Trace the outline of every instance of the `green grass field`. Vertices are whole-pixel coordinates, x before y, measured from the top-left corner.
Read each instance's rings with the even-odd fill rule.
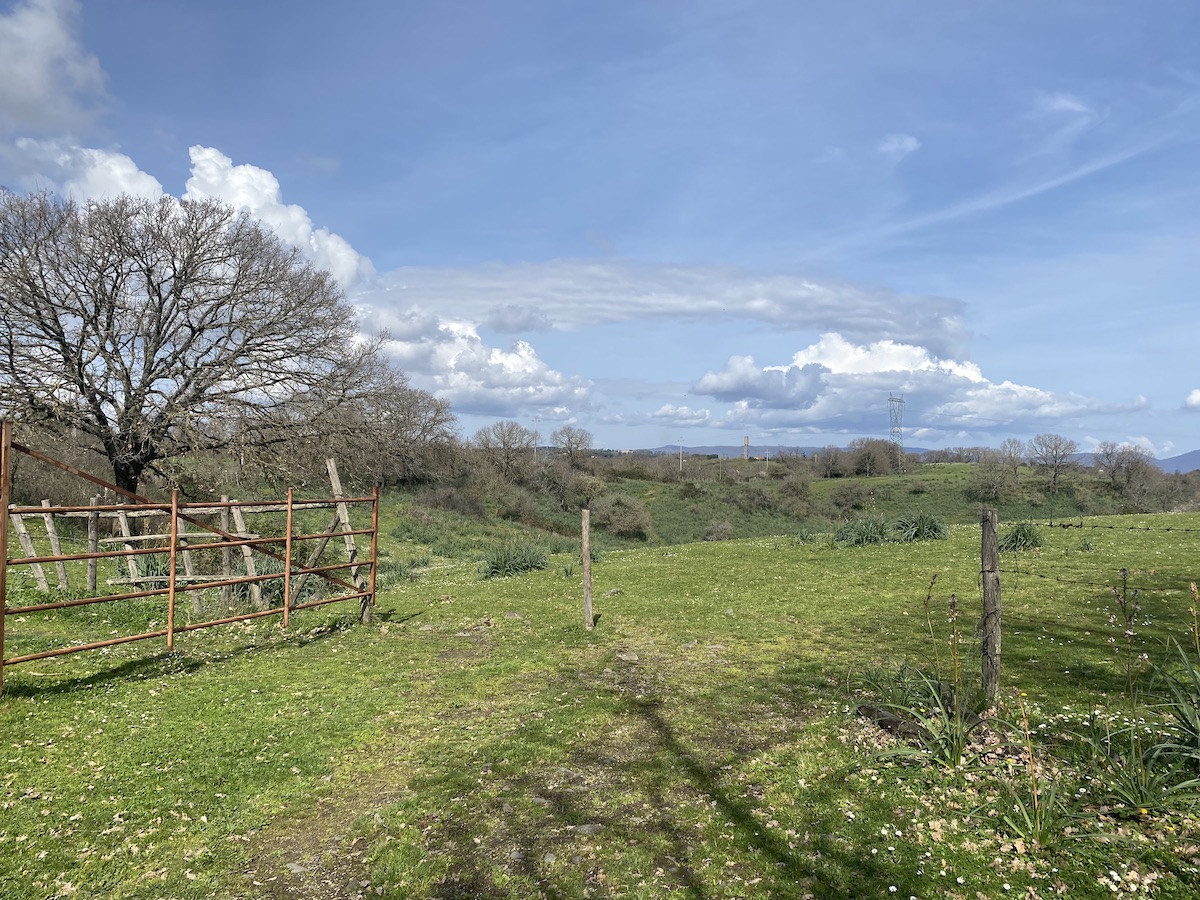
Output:
[[[855,713],[862,701],[894,702],[904,684],[901,666],[949,678],[956,653],[967,676],[978,677],[979,526],[955,525],[947,540],[853,548],[782,535],[660,546],[608,541],[594,565],[597,628],[583,630],[577,544],[549,544],[550,566],[522,576],[483,580],[464,529],[442,528],[443,550],[457,533],[460,557],[445,556],[392,505],[383,518],[385,583],[372,626],[355,625],[354,610],[327,607],[298,615],[286,633],[271,619],[179,636],[174,655],[145,643],[10,667],[0,702],[0,895],[6,898],[543,897],[1100,897],[1122,892],[1184,898],[1200,893],[1200,832],[1183,776],[1122,803],[1109,782],[1138,781],[1138,759],[1088,756],[1079,734],[1161,716],[1149,696],[1129,696],[1130,680],[1152,689],[1154,667],[1172,662],[1169,639],[1190,647],[1200,514],[1083,520],[1103,528],[1044,529],[1041,549],[1003,556],[1004,651],[1000,713],[972,733],[968,756],[959,768],[892,752],[910,746]],[[7,655],[31,641],[92,639],[149,619],[153,610],[95,611],[57,619],[9,617]],[[1130,623],[1112,588],[1140,589]],[[683,507],[655,527],[674,535],[689,519]],[[658,485],[679,503],[719,502],[710,496],[679,498],[680,485]],[[917,497],[895,480],[896,504]],[[1036,807],[1040,829],[1021,824]]]

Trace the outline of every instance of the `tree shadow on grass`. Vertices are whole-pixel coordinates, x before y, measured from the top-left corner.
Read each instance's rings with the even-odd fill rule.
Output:
[[[838,803],[855,790],[834,774],[800,790],[784,790],[785,810],[766,788],[745,781],[747,757],[769,756],[803,726],[791,696],[777,695],[747,707],[745,720],[725,723],[709,708],[694,718],[656,686],[653,674],[637,669],[640,663],[599,682],[574,673],[554,683],[555,694],[565,687],[608,703],[604,730],[585,741],[554,737],[562,728],[515,734],[475,747],[454,768],[412,785],[415,807],[395,813],[405,829],[418,828],[420,853],[437,860],[445,872],[430,895],[441,897],[519,898],[534,897],[680,896],[700,900],[726,896],[791,897],[844,897],[918,893],[918,884],[894,862],[875,858],[843,832],[847,821]],[[804,808],[797,831],[784,831],[773,818],[790,818],[796,803]],[[759,713],[775,718],[771,728],[755,729],[754,717]],[[491,760],[536,760],[492,768]],[[375,834],[377,848],[397,836]]]

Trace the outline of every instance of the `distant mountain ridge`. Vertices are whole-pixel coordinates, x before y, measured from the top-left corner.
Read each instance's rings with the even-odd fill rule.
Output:
[[[1164,459],[1155,459],[1156,464],[1165,472],[1170,473],[1187,473],[1200,469],[1200,449]]]

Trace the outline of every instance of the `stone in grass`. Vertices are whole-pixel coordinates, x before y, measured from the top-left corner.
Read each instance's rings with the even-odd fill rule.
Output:
[[[615,655],[616,659],[627,662],[633,662],[638,661],[639,657],[635,652],[629,651],[618,651]]]
[[[587,823],[573,827],[575,833],[587,836],[595,835],[603,831],[605,826],[599,823]]]

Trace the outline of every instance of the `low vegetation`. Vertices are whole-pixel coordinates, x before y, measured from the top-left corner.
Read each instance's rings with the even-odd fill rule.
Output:
[[[385,506],[379,606],[372,626],[353,625],[353,611],[326,607],[298,614],[286,632],[270,619],[181,636],[174,655],[137,644],[11,667],[0,703],[0,894],[25,897],[663,897],[1056,896],[1100,897],[1123,892],[1183,898],[1200,891],[1200,829],[1194,809],[1198,763],[1194,564],[1200,514],[1106,518],[1043,531],[1043,546],[1004,556],[1004,656],[1000,705],[983,711],[977,702],[978,525],[948,525],[944,539],[851,546],[794,524],[782,535],[662,546],[611,542],[594,560],[597,629],[582,629],[577,540],[541,544],[547,566],[514,576],[481,578],[481,565],[499,546],[537,548],[537,535],[516,521],[502,525],[392,497]],[[126,627],[129,609],[89,607],[9,618],[8,654],[39,641],[90,639]],[[860,712],[863,706],[891,711],[899,727]],[[14,597],[43,596],[15,577]],[[148,623],[156,612],[143,601],[135,613]],[[915,496],[894,482],[896,503]],[[1077,552],[1082,533],[1094,550]]]

